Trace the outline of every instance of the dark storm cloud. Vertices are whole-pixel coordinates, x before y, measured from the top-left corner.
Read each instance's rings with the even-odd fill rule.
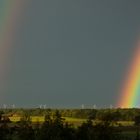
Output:
[[[118,92],[126,69],[130,61],[133,48],[133,44],[138,33],[140,24],[140,7],[139,9],[140,1],[136,0],[132,1],[128,0],[108,0],[104,1],[98,0],[49,0],[32,0],[25,12],[21,28],[18,32],[18,37],[16,41],[16,48],[12,62],[12,70],[7,93],[8,97],[6,102],[10,103],[14,103],[20,106],[28,106],[40,104],[45,104],[50,107],[52,106],[67,107],[79,107],[81,104],[90,105],[96,104],[103,107],[108,106],[115,103],[118,96]]]

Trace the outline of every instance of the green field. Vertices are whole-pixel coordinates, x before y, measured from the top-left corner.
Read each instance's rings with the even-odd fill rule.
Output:
[[[70,123],[68,124],[72,124],[78,126],[82,124],[84,122],[86,122],[86,119],[75,118],[65,117],[64,116],[64,121]],[[44,121],[44,116],[31,116],[31,120],[33,123],[40,122],[38,123],[43,123]],[[132,121],[121,121],[117,122],[118,125],[123,126],[133,126],[134,124],[134,122]],[[13,116],[15,117],[9,117],[10,121],[15,122],[16,122],[20,121],[21,117],[19,117]],[[99,121],[96,120],[94,123],[98,123]]]
[[[78,125],[80,125],[84,122],[86,122],[86,119],[81,119],[75,118],[65,117],[63,118],[65,122],[67,122],[71,124]],[[31,120],[33,123],[40,122],[38,123],[43,123],[45,119],[44,116],[31,116]],[[9,117],[10,121],[15,122],[16,122],[20,121],[21,117]]]

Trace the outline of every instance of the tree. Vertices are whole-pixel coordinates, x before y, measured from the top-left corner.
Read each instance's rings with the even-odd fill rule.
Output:
[[[95,139],[94,126],[93,128],[92,120],[90,119],[88,119],[87,122],[83,123],[78,129],[77,138],[79,140],[91,140]]]
[[[136,126],[140,126],[140,115],[137,115],[136,117],[135,115],[134,122]]]
[[[136,136],[135,140],[140,140],[139,128],[140,126],[140,115],[136,115],[138,116],[135,116],[134,121],[134,125],[135,125],[137,129],[136,132]]]

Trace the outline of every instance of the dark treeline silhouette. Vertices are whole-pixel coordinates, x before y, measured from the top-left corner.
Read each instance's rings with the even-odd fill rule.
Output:
[[[136,116],[140,115],[140,109],[136,108],[130,109],[123,109],[117,108],[119,109],[59,109],[60,114],[61,112],[62,117],[82,118],[85,119],[89,118],[98,120],[102,120],[106,114],[110,114],[110,117],[112,117],[112,119],[120,121],[132,121],[134,120]],[[31,116],[45,116],[49,111],[51,116],[52,115],[55,113],[56,109],[43,109],[37,108],[35,109],[0,109],[0,114],[7,114],[7,116],[11,116],[15,115],[22,116],[25,114],[27,114]]]
[[[139,132],[140,120],[140,116],[137,114],[134,119],[135,123],[135,127],[133,128],[136,128],[135,132],[135,136],[132,138],[128,137],[128,136],[123,134],[123,129],[120,129],[123,127],[117,126],[116,128],[115,124],[117,123],[117,115],[118,115],[115,110],[112,116],[112,111],[108,111],[103,113],[105,114],[101,117],[101,121],[97,122],[93,122],[95,121],[95,117],[92,117],[90,113],[89,117],[86,122],[82,123],[83,124],[77,127],[76,127],[71,124],[69,124],[65,121],[64,120],[60,112],[61,111],[55,110],[52,116],[52,114],[51,110],[47,110],[46,114],[45,115],[45,120],[42,124],[38,123],[33,124],[30,119],[30,114],[31,116],[32,112],[26,111],[23,115],[22,113],[22,117],[20,121],[16,123],[10,123],[10,120],[5,117],[4,120],[2,115],[3,112],[1,112],[0,119],[0,140],[138,140],[140,139]]]

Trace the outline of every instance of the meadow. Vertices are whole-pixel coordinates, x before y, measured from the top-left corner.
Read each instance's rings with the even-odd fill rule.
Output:
[[[134,126],[134,121],[116,121],[118,122],[114,124],[114,128],[115,127],[118,129],[121,125],[121,129],[120,130],[122,131],[121,135],[129,139],[133,139],[132,140],[136,137],[136,128],[132,127]],[[69,124],[73,125],[74,128],[77,128],[81,126],[82,124],[87,122],[87,119],[76,118],[68,117],[63,117],[63,119],[62,117],[63,121],[68,123]],[[37,124],[35,123],[43,124],[45,121],[45,117],[43,116],[30,116],[30,117],[32,124]],[[9,117],[10,120],[13,124],[17,122],[20,122],[21,118],[22,117],[12,116],[14,117]],[[101,122],[98,120],[94,120],[93,123],[94,126],[97,126],[95,125]]]
[[[114,140],[114,137],[116,137],[116,140],[139,140],[135,138],[139,136],[140,118],[140,109],[84,109],[30,109],[4,109],[6,110],[1,109],[0,112],[1,117],[0,130],[0,139],[1,137],[1,131],[3,136],[3,137],[8,136],[12,137],[16,137],[19,139],[27,140],[30,136],[34,137],[38,137],[37,140],[42,140],[41,136],[48,139],[53,136],[57,135],[60,137],[65,136],[64,140],[70,137],[70,140],[103,140],[105,136],[109,140]],[[89,137],[89,136],[93,138],[91,139]],[[26,138],[23,136],[27,136]],[[52,139],[56,140],[56,138]]]
[[[68,122],[69,124],[73,124],[75,126],[79,126],[83,123],[87,121],[87,119],[73,118],[67,117],[63,117],[64,122]],[[43,123],[45,121],[45,117],[43,116],[31,116],[30,118],[32,123]],[[14,123],[17,122],[19,122],[20,121],[22,117],[18,117],[14,116],[15,117],[9,117],[10,121]]]
[[[77,118],[67,117],[63,117],[64,121],[65,122],[66,122],[75,126],[76,127],[81,125],[81,124],[86,122],[88,120],[86,119]],[[34,123],[43,123],[45,121],[45,117],[43,116],[30,116],[31,122]],[[118,122],[114,125],[119,126],[133,126],[134,125],[134,121],[116,121]],[[9,117],[10,121],[14,123],[17,122],[19,122],[20,121],[22,117],[12,116],[14,117]],[[100,122],[99,120],[95,120],[94,119],[93,124],[96,124]]]

